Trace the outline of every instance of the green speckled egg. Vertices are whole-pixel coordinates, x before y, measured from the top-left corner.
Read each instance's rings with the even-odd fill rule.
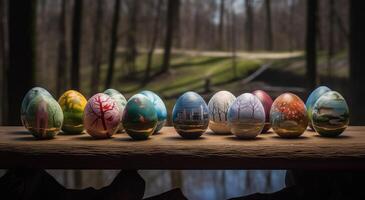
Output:
[[[25,121],[24,119],[25,126],[36,138],[41,139],[48,139],[52,138],[59,133],[63,123],[63,113],[61,108],[57,101],[51,97],[47,95],[42,94],[36,96],[30,101],[25,113]]]
[[[127,103],[127,101],[125,97],[118,91],[110,88],[110,89],[105,90],[104,93],[111,97],[114,101],[115,100],[121,114],[121,116],[122,116],[124,109]],[[120,123],[118,132],[123,132],[124,130],[122,123],[122,120]]]
[[[122,120],[125,130],[129,136],[136,140],[144,140],[148,138],[154,131],[157,126],[158,120],[156,111],[151,101],[144,95],[140,94],[136,94],[130,98],[124,110]]]
[[[62,128],[63,132],[68,133],[75,134],[80,133],[84,130],[83,119],[83,114],[87,101],[85,97],[80,93],[74,90],[68,90],[59,98],[58,102],[61,107],[63,111],[64,117],[64,122]]]

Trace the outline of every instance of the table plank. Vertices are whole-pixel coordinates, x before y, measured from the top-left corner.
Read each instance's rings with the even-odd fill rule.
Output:
[[[25,167],[55,169],[365,169],[365,126],[351,126],[339,138],[324,138],[313,132],[307,131],[299,139],[287,139],[279,138],[275,133],[262,134],[253,140],[240,140],[232,135],[225,136],[215,135],[209,130],[200,139],[194,140],[183,139],[176,133],[173,127],[164,127],[160,134],[154,135],[149,139],[144,141],[134,141],[125,134],[116,134],[110,139],[98,140],[91,138],[88,134],[76,135],[68,135],[60,134],[51,140],[37,140],[22,127],[0,127],[0,168],[10,168]]]

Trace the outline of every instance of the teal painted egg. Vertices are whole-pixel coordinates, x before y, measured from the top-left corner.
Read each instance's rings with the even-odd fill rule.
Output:
[[[86,132],[90,135],[95,138],[109,138],[115,133],[116,133],[119,128],[121,118],[121,114],[117,105],[116,101],[109,96],[103,93],[97,93],[91,97],[88,101],[84,110],[83,117],[83,121]]]
[[[157,114],[158,120],[157,126],[155,130],[155,133],[159,132],[163,127],[166,121],[167,117],[167,110],[165,105],[161,98],[156,94],[154,92],[145,90],[139,93],[142,94],[149,98],[153,104]]]
[[[123,118],[122,120],[125,130],[130,137],[136,140],[144,140],[148,138],[155,130],[157,126],[158,120],[157,114],[153,104],[149,99],[149,98],[144,95],[140,94],[136,94],[129,99],[124,110],[123,114]]]
[[[319,86],[319,87],[312,91],[310,95],[308,97],[305,105],[306,105],[307,112],[309,120],[309,125],[312,130],[314,130],[313,126],[312,125],[312,113],[313,107],[317,100],[324,94],[329,91],[331,91],[332,90],[325,86]]]
[[[228,111],[228,120],[231,130],[231,132],[239,138],[248,139],[255,138],[259,134],[260,134],[265,124],[265,111],[263,106],[260,100],[254,95],[250,93],[245,93],[241,95],[233,102]]]
[[[34,87],[27,92],[22,101],[21,108],[21,121],[24,127],[25,126],[27,129],[25,122],[24,124],[26,110],[31,100],[32,100],[37,96],[41,94],[48,96],[53,98],[51,94],[45,89],[40,87]]]
[[[209,123],[209,127],[214,133],[219,134],[230,134],[230,128],[228,122],[227,116],[228,110],[231,105],[236,99],[236,97],[231,93],[227,91],[219,91],[213,95],[208,104],[210,122]]]
[[[198,138],[207,130],[209,122],[209,118],[208,109],[207,105],[202,97],[198,94],[190,91],[185,93],[177,99],[176,103],[173,108],[172,117],[174,127],[179,135],[180,134],[183,138],[194,139]]]
[[[334,137],[340,135],[347,127],[349,123],[349,109],[345,99],[344,99],[342,95],[335,91],[329,91],[322,95],[316,102],[313,107],[312,118],[312,123],[315,130],[317,132],[322,136],[329,137]]]
[[[28,106],[26,110],[24,123],[26,128],[32,133],[34,137],[41,139],[48,139],[52,138],[60,132],[63,122],[63,113],[61,108],[57,101],[48,95],[46,94],[41,94],[36,96],[30,101]]]
[[[125,97],[118,91],[110,88],[104,91],[104,94],[106,94],[116,101],[118,107],[121,114],[122,116],[125,107],[127,103],[127,101]],[[123,132],[124,130],[122,123],[122,119],[121,119],[118,132]]]

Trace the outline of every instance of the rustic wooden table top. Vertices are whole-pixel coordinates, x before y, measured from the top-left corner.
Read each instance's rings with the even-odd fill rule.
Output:
[[[52,169],[365,169],[365,126],[349,127],[339,138],[326,138],[318,136],[315,132],[307,131],[298,139],[281,139],[274,133],[262,134],[253,140],[240,140],[232,135],[225,136],[215,135],[209,131],[199,139],[193,140],[187,140],[180,137],[175,131],[173,127],[164,127],[160,134],[154,135],[149,139],[144,141],[134,141],[126,134],[116,134],[110,139],[98,140],[94,139],[87,134],[77,135],[66,135],[61,133],[51,140],[37,140],[22,127],[0,127],[0,168],[30,167]]]

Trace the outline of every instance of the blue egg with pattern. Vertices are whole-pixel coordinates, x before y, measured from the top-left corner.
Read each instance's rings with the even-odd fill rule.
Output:
[[[325,86],[320,86],[311,92],[311,93],[308,97],[305,104],[306,105],[307,113],[309,120],[309,125],[312,130],[314,130],[312,123],[312,117],[313,107],[317,100],[324,94],[329,91],[331,91],[332,90]]]
[[[146,90],[139,93],[142,94],[146,96],[152,103],[155,109],[157,114],[158,120],[157,126],[154,132],[155,133],[159,132],[162,129],[166,122],[167,118],[167,110],[165,105],[163,101],[158,95],[151,91]]]

